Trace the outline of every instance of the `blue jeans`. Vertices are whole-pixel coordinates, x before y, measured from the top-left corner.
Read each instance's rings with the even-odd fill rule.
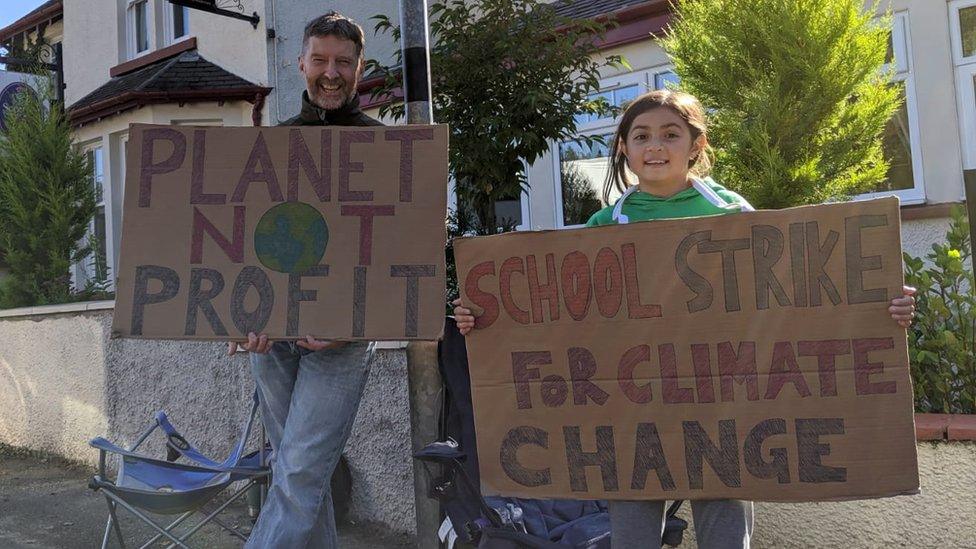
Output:
[[[752,502],[736,500],[694,500],[690,502],[698,547],[702,549],[749,549],[754,522]],[[611,526],[611,544],[613,549],[661,549],[664,525],[665,501],[608,501]]]
[[[306,351],[289,342],[276,342],[268,354],[251,353],[251,367],[257,386],[263,422],[274,451],[272,483],[264,507],[245,547],[250,549],[281,548],[334,548],[338,546],[331,490],[331,477],[351,430],[366,383],[373,347],[362,343],[349,343],[339,348],[313,352]]]

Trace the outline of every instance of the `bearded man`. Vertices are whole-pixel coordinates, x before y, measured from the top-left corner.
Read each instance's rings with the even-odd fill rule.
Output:
[[[272,484],[265,504],[245,548],[334,548],[338,546],[330,481],[352,427],[366,382],[373,344],[320,341],[309,336],[296,342],[270,341],[265,334],[251,334],[240,345],[248,351],[260,401],[262,419],[274,451]],[[383,124],[360,111],[357,89],[364,67],[364,33],[355,22],[335,12],[330,12],[306,24],[298,67],[306,82],[300,114],[281,125],[346,126],[374,126]],[[228,349],[231,356],[236,352],[238,343],[233,341]]]

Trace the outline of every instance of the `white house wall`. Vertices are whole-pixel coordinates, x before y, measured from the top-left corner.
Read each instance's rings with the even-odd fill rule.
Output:
[[[109,80],[109,69],[120,63],[118,37],[124,33],[124,19],[119,17],[116,0],[92,0],[88,1],[68,0],[63,3],[63,52],[65,81],[66,85],[65,94],[66,105],[71,105]]]

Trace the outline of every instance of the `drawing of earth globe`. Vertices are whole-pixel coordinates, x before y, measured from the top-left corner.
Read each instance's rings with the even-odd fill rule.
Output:
[[[318,210],[306,203],[298,202],[285,202],[272,207],[262,216],[255,229],[254,238],[255,250],[259,260],[266,268],[279,272],[299,274],[320,263],[325,252],[329,237],[329,231],[325,220]]]

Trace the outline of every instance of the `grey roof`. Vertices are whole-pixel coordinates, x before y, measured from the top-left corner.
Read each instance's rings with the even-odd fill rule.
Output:
[[[641,4],[648,3],[649,0],[562,0],[555,3],[554,8],[559,15],[576,19],[592,18]]]
[[[202,90],[253,87],[257,85],[229,72],[201,57],[194,49],[170,58],[161,60],[128,73],[117,76],[71,105],[71,109],[80,109],[125,93],[134,91],[155,92]]]

